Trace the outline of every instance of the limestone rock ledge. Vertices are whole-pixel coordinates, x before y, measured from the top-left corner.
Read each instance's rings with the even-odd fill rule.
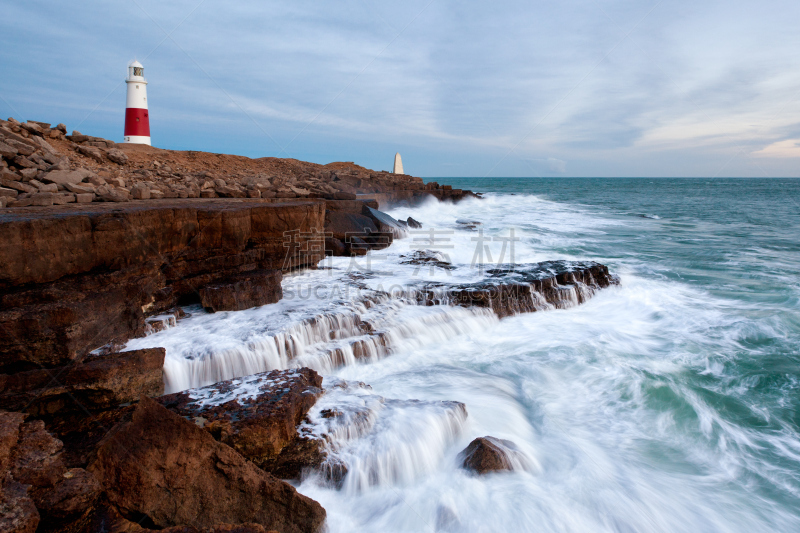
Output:
[[[324,253],[307,245],[324,228],[325,202],[320,200],[271,203],[260,200],[217,199],[211,200],[194,199],[135,204],[95,204],[13,209],[0,212],[0,332],[0,372],[7,373],[65,365],[110,342],[121,342],[146,333],[145,317],[158,314],[184,302],[199,301],[199,291],[206,286],[255,270],[281,270],[316,265]]]
[[[16,411],[24,411],[34,415],[44,416],[60,412],[109,409],[125,403],[136,402],[142,395],[153,397],[162,395],[164,391],[163,370],[165,351],[162,347],[87,357],[81,362],[57,368],[32,370],[9,375],[0,374],[0,408]]]

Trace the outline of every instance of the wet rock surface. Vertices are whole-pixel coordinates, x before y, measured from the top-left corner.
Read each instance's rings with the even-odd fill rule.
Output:
[[[467,470],[477,474],[485,474],[493,472],[508,471],[514,470],[517,464],[522,464],[521,459],[523,459],[515,444],[509,441],[488,436],[474,439],[459,455],[462,467]]]
[[[226,524],[258,523],[265,528],[294,533],[320,531],[325,521],[325,512],[319,504],[300,494],[290,485],[261,470],[230,447],[214,439],[209,432],[149,399],[142,399],[129,422],[120,423],[100,445],[96,457],[88,468],[104,486],[109,503],[115,506],[123,517],[136,522],[146,522],[158,528],[188,526],[200,529]]]
[[[427,305],[447,303],[455,305],[491,308],[499,318],[516,314],[555,308],[562,309],[581,304],[593,296],[597,290],[619,284],[619,279],[609,273],[607,266],[594,262],[562,261],[549,261],[540,263],[516,265],[512,268],[486,270],[486,280],[477,283],[449,285],[439,284],[427,284],[414,294],[418,302]],[[424,263],[425,257],[417,260]]]
[[[159,403],[203,428],[220,441],[230,446],[262,468],[282,478],[298,478],[302,468],[319,462],[318,451],[298,440],[297,427],[322,393],[322,377],[308,367],[295,370],[276,370],[237,379],[220,382],[210,386],[167,395],[158,399]]]

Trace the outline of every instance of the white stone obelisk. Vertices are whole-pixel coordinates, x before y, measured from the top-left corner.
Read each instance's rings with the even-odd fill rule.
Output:
[[[393,172],[395,174],[404,174],[403,166],[401,157],[399,153],[399,152],[395,154]]]

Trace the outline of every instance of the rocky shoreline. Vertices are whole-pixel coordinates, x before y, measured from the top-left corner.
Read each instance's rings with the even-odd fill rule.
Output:
[[[186,305],[199,305],[208,312],[239,311],[282,301],[283,274],[314,267],[327,255],[357,257],[387,247],[420,222],[396,220],[378,209],[401,203],[413,205],[429,198],[456,202],[476,194],[402,175],[371,171],[347,162],[322,165],[270,158],[259,159],[123,145],[38,122],[0,121],[0,272],[0,465],[0,532],[156,531],[185,532],[314,532],[324,530],[326,510],[286,482],[314,476],[340,490],[356,490],[375,481],[352,473],[346,447],[399,405],[427,409],[430,419],[456,433],[469,415],[459,402],[416,402],[380,398],[365,384],[324,379],[317,371],[294,364],[301,353],[277,335],[273,340],[288,362],[288,368],[242,375],[165,395],[164,348],[123,351],[125,343],[181,322]],[[485,281],[469,284],[420,284],[398,294],[376,292],[357,304],[364,309],[400,299],[410,306],[460,306],[497,317],[576,306],[619,280],[599,263],[555,261],[488,271]],[[333,368],[376,353],[391,354],[392,338],[360,314],[345,319],[325,315],[308,319],[303,326],[315,335],[340,342],[327,356]],[[529,460],[512,443],[488,436],[473,442],[463,453],[463,467],[476,474],[530,468]],[[453,266],[433,253],[422,252],[408,258],[408,262],[446,270]]]

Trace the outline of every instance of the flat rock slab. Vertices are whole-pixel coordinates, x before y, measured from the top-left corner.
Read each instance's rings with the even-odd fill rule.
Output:
[[[386,213],[373,208],[367,205],[363,205],[363,215],[370,217],[383,232],[390,232],[397,237],[401,237],[407,234],[407,229],[395,219]]]
[[[518,265],[508,268],[491,269],[486,271],[487,279],[475,283],[454,285],[431,283],[424,284],[415,294],[418,303],[428,305],[445,302],[454,305],[484,307],[492,309],[499,318],[512,315],[548,309],[564,309],[583,303],[594,295],[598,290],[619,284],[619,277],[609,273],[607,266],[591,261],[566,261],[562,260]]]
[[[121,204],[71,204],[39,208],[17,208],[0,212],[0,334],[0,372],[9,373],[65,365],[110,342],[121,343],[146,333],[145,318],[173,308],[183,299],[197,299],[199,288],[254,270],[288,269],[317,264],[325,256],[321,243],[315,251],[311,244],[319,240],[324,226],[324,200],[274,203],[257,200],[181,199]]]
[[[215,438],[230,446],[259,466],[268,466],[288,446],[297,440],[297,427],[322,393],[322,377],[309,367],[293,370],[276,370],[221,382],[209,386],[167,395],[158,399],[159,403],[210,432]]]

